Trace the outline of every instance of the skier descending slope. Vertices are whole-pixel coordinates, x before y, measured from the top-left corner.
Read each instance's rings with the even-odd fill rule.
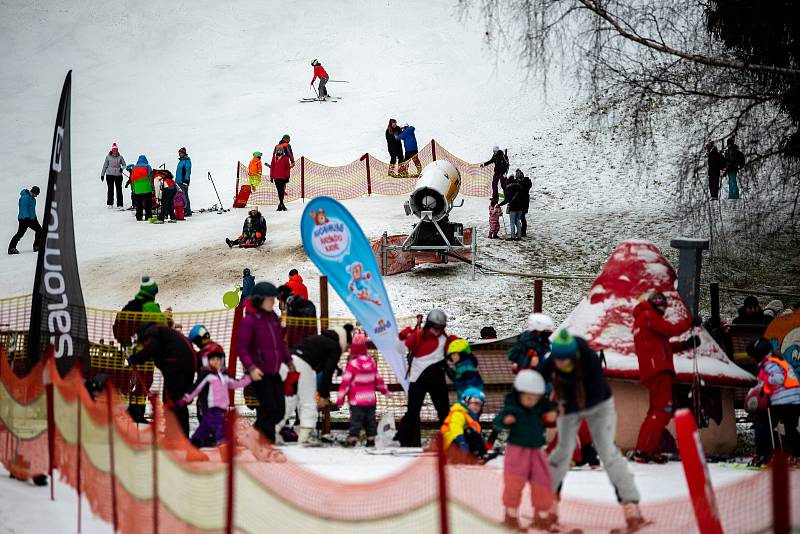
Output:
[[[321,100],[327,100],[329,96],[326,87],[329,77],[327,72],[318,60],[314,59],[311,63],[313,67],[313,77],[310,84],[313,86],[315,80],[319,77],[318,98]]]

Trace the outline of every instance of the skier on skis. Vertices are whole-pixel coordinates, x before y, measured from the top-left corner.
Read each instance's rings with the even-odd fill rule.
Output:
[[[646,524],[638,505],[640,495],[626,460],[615,443],[616,425],[616,414],[611,390],[606,380],[600,358],[584,339],[572,336],[567,330],[563,329],[556,334],[551,343],[551,355],[541,367],[541,375],[552,384],[554,400],[558,402],[561,415],[557,420],[557,428],[560,439],[557,446],[549,456],[554,494],[559,493],[565,476],[569,468],[576,437],[582,418],[587,420],[597,451],[623,508],[628,531],[632,532]],[[558,522],[558,505],[555,501],[550,518],[554,524]]]
[[[311,83],[312,87],[317,78],[319,78],[318,97],[321,100],[327,100],[329,97],[326,87],[329,77],[327,72],[318,60],[314,59],[311,63],[313,70],[313,76]]]
[[[671,343],[670,338],[680,335],[692,326],[691,320],[687,318],[677,323],[672,323],[663,318],[669,303],[662,292],[654,292],[634,308],[633,338],[639,365],[639,374],[641,382],[649,391],[649,409],[640,429],[636,449],[631,458],[640,463],[664,463],[663,459],[654,455],[663,431],[673,416],[672,388],[675,372],[673,361],[673,353],[698,346],[701,340],[695,335],[682,342]]]

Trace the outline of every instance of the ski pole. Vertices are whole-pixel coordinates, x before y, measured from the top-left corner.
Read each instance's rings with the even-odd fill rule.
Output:
[[[219,201],[220,211],[222,211],[222,204],[221,199],[218,192],[212,177],[209,170],[207,173],[208,178],[211,182]]]
[[[768,421],[770,429],[770,435],[773,452],[775,449],[774,428],[773,428],[771,415],[771,411],[769,407],[767,407]]]
[[[330,80],[329,78],[328,83],[350,83],[349,81],[345,80]]]

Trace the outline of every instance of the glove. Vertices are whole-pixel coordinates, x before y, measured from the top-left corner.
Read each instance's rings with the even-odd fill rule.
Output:
[[[188,402],[187,400],[188,394],[185,394],[183,398],[179,399],[176,403],[177,406],[182,408],[186,406],[187,406]]]
[[[683,344],[686,349],[690,349],[698,347],[701,343],[700,337],[696,335],[694,335],[689,338],[683,342]]]
[[[290,371],[287,375],[286,379],[284,382],[284,396],[293,396],[297,394],[297,387],[300,375],[297,371],[294,372]]]

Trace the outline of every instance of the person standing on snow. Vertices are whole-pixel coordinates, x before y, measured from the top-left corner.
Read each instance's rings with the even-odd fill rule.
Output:
[[[720,185],[720,176],[725,165],[725,157],[720,153],[713,140],[709,140],[705,145],[705,149],[707,156],[707,164],[708,184],[711,200],[718,200]]]
[[[20,254],[16,247],[29,228],[34,231],[34,238],[33,251],[38,253],[43,235],[43,230],[36,217],[36,198],[40,192],[39,186],[34,186],[29,190],[24,188],[20,193],[18,219],[18,229],[8,246],[8,255]]]
[[[505,195],[506,193],[506,178],[505,174],[509,168],[509,161],[505,152],[495,145],[493,148],[493,155],[489,160],[479,165],[483,167],[494,164],[492,184],[492,197],[498,197],[498,182]]]
[[[389,176],[395,176],[397,172],[396,164],[400,164],[404,161],[402,141],[397,136],[402,132],[397,123],[396,119],[390,119],[385,134],[389,154],[390,158],[389,171]]]
[[[148,220],[152,217],[152,205],[153,185],[151,177],[152,169],[145,155],[140,155],[135,166],[130,170],[130,178],[134,204],[136,209],[136,217],[137,221]]]
[[[281,363],[286,364],[291,372],[297,372],[289,352],[283,340],[283,334],[279,319],[274,310],[275,300],[278,294],[277,288],[269,282],[259,282],[253,288],[249,297],[245,302],[247,313],[241,323],[237,337],[237,351],[243,367],[253,381],[251,387],[259,402],[256,420],[254,426],[271,444],[276,442],[276,425],[285,417],[285,401],[283,381],[279,373]]]
[[[287,285],[278,286],[278,297],[282,313],[282,321],[285,326],[286,334],[285,338],[287,346],[292,349],[301,341],[306,337],[317,334],[317,311],[314,303],[300,295],[295,294],[291,288]]]
[[[289,134],[284,134],[278,144],[276,144],[273,150],[273,159],[277,151],[278,147],[282,147],[284,149],[284,153],[288,156],[290,162],[290,166],[293,168],[295,164],[295,159],[293,155],[293,151],[290,142],[291,139]]]
[[[248,183],[251,189],[251,192],[255,192],[257,188],[261,183],[263,171],[262,162],[262,153],[259,151],[255,151],[248,167]],[[269,164],[267,164],[268,168]]]
[[[304,283],[303,279],[300,275],[297,269],[291,269],[288,274],[289,280],[284,284],[291,289],[293,295],[302,297],[303,299],[308,300],[308,290]]]
[[[188,155],[185,147],[181,147],[178,152],[179,160],[175,174],[175,181],[182,191],[185,197],[186,205],[184,211],[184,216],[189,218],[192,214],[190,199],[188,191],[190,183],[191,173],[191,161]]]
[[[291,168],[293,164],[285,151],[284,146],[278,145],[275,149],[272,161],[270,165],[270,181],[274,183],[277,192],[279,203],[276,211],[287,211],[284,201],[286,188],[290,178]]]
[[[734,138],[732,137],[727,140],[727,144],[724,152],[725,162],[725,169],[728,179],[728,199],[739,199],[739,188],[737,179],[738,171],[745,163],[744,155],[736,144]]]
[[[400,165],[399,175],[402,177],[408,177],[408,161],[413,159],[418,175],[422,172],[422,166],[418,154],[418,146],[415,134],[415,127],[406,124],[401,127],[400,133],[395,135],[396,139],[401,140],[404,147],[406,160]]]
[[[525,194],[519,199],[520,217],[520,226],[521,230],[520,235],[523,238],[527,237],[527,227],[526,214],[528,213],[530,205],[530,193],[532,186],[532,182],[530,178],[524,175],[524,174],[520,169],[516,169],[515,174],[515,179],[520,185],[520,190]]]
[[[123,207],[122,190],[123,176],[122,171],[127,167],[124,159],[118,150],[117,144],[113,143],[111,149],[105,159],[101,175],[101,182],[105,179],[107,183],[107,206],[109,209],[113,208],[114,202],[114,195],[116,191],[116,205],[119,209]]]
[[[633,530],[646,524],[638,506],[640,495],[626,460],[615,443],[616,425],[616,414],[611,390],[606,380],[600,358],[584,339],[572,336],[567,330],[561,329],[551,341],[551,355],[541,367],[541,375],[552,384],[554,399],[558,402],[561,415],[557,418],[558,444],[549,457],[554,494],[560,492],[564,478],[569,468],[577,433],[582,419],[586,419],[598,453],[623,509],[628,529]],[[554,523],[558,522],[557,500],[553,506],[550,520]]]
[[[649,391],[649,409],[640,429],[636,449],[631,458],[640,463],[664,463],[663,459],[654,455],[663,431],[673,416],[672,390],[675,373],[673,358],[674,353],[699,346],[700,338],[695,335],[682,342],[671,343],[670,339],[683,333],[692,326],[691,320],[687,318],[677,323],[668,322],[664,317],[668,304],[666,296],[660,292],[656,292],[640,303],[633,310],[634,319],[633,332],[634,343],[639,365],[639,376],[642,383]]]
[[[311,63],[313,70],[313,77],[310,84],[313,86],[315,80],[319,78],[318,98],[321,100],[327,100],[329,96],[326,87],[329,77],[327,72],[318,60],[314,59]]]
[[[457,339],[457,336],[448,336],[445,331],[447,320],[445,312],[437,307],[428,313],[424,326],[420,328],[422,316],[418,316],[418,325],[413,328],[409,325],[398,334],[409,353],[408,378],[409,382],[407,408],[406,412],[399,424],[395,439],[404,447],[419,446],[416,436],[422,407],[426,393],[430,395],[439,420],[439,425],[443,424],[450,410],[448,390],[445,379],[446,353],[451,342]]]

